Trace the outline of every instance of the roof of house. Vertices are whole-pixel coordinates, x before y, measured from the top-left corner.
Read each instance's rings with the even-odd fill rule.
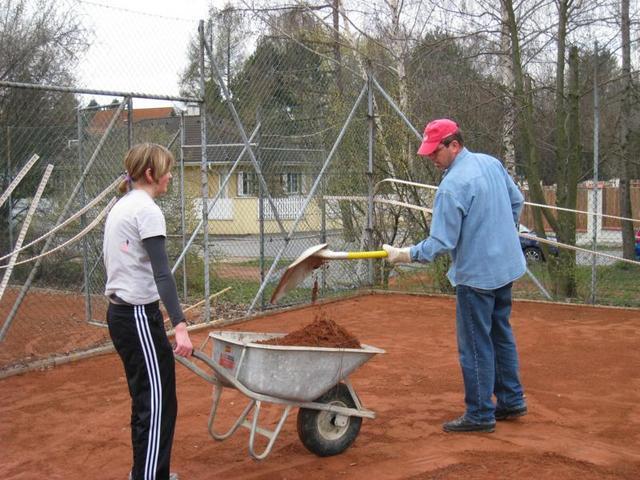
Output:
[[[173,107],[157,107],[151,108],[134,109],[131,111],[132,115],[132,121],[135,123],[146,120],[162,119],[174,116],[174,112]],[[95,112],[89,123],[88,130],[92,133],[99,133],[105,131],[114,114],[115,109],[108,109]],[[128,119],[128,111],[122,110],[117,121],[120,126],[127,123]]]
[[[254,153],[259,152],[261,163],[268,165],[282,164],[287,165],[307,165],[311,163],[321,163],[326,153],[315,145],[307,145],[294,143],[286,139],[279,139],[266,135],[261,135],[259,140],[260,146]],[[235,124],[229,119],[211,117],[207,123],[207,141],[208,145],[206,149],[208,162],[215,164],[233,164],[243,150],[244,144],[241,134]],[[192,164],[201,161],[201,139],[200,116],[184,116],[185,140],[184,161]],[[251,163],[250,155],[246,152],[240,164]],[[247,135],[251,134],[250,130],[254,126],[245,126]]]

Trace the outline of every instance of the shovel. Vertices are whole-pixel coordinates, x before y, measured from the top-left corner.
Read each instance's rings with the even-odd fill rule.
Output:
[[[327,260],[364,259],[386,258],[389,255],[384,250],[376,251],[340,252],[333,251],[327,248],[328,243],[322,243],[308,248],[286,269],[271,297],[270,302],[275,303],[289,291],[293,289],[303,281],[311,272],[319,267]]]

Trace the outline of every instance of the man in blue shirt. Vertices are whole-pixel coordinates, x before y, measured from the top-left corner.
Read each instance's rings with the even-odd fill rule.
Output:
[[[429,158],[444,174],[435,197],[430,236],[414,246],[399,248],[383,245],[390,263],[431,262],[439,255],[449,253],[453,263],[447,275],[452,285],[456,287],[456,324],[459,359],[464,380],[466,411],[462,416],[443,425],[446,432],[494,432],[496,420],[504,420],[526,415],[527,408],[519,375],[518,355],[510,321],[512,283],[526,272],[526,264],[515,227],[524,202],[523,196],[502,164],[492,156],[471,152],[464,147],[462,135],[457,124],[449,119],[438,119],[427,124],[418,154]],[[492,398],[495,393],[496,399],[495,406]]]

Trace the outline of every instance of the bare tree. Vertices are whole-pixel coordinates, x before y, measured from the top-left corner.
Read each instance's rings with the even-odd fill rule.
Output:
[[[227,87],[231,84],[234,76],[242,67],[247,55],[246,44],[249,29],[245,15],[245,11],[236,7],[228,1],[221,9],[211,6],[208,13],[208,20],[205,26],[205,39],[212,48],[214,60],[222,75]],[[199,90],[199,40],[195,36],[190,43],[188,52],[189,64],[181,76],[180,82],[184,93],[191,94]],[[209,58],[205,54],[205,65],[209,65]]]
[[[629,0],[621,0],[620,9],[622,55],[622,72],[623,94],[621,105],[620,134],[620,193],[619,200],[621,217],[632,218],[630,188],[630,164],[631,106],[633,102],[631,69],[630,62],[630,29]],[[628,221],[622,221],[623,254],[624,258],[632,259],[635,257],[633,224]]]
[[[505,113],[502,122],[502,139],[504,154],[503,154],[505,166],[512,177],[516,180],[516,166],[514,136],[514,132],[516,119],[516,110],[513,97],[513,88],[514,76],[511,49],[511,45],[508,27],[508,15],[503,3],[501,3],[501,20],[502,25],[500,35],[500,45],[502,53],[500,57],[500,72],[501,80],[504,90],[503,104]]]
[[[87,48],[87,32],[71,8],[61,8],[60,3],[53,0],[6,0],[0,3],[0,79],[35,83],[44,81],[66,85],[70,84],[73,77],[73,68],[76,64],[79,54]]]
[[[72,8],[54,0],[5,0],[0,3],[0,80],[39,84],[73,85],[75,78],[74,69],[81,53],[88,47],[87,32]],[[56,138],[64,127],[57,127],[62,123],[71,127],[71,132],[75,131],[75,116],[76,100],[72,93],[56,94],[40,90],[28,90],[8,88],[0,88],[0,171],[7,183],[16,169],[34,153],[48,157],[49,163],[54,163],[55,156],[67,146]],[[12,206],[4,204],[0,218],[7,218],[7,208],[13,209],[19,199],[33,193],[39,169],[38,164],[23,181],[12,197]],[[8,230],[1,227],[2,236]],[[29,124],[29,130],[20,127]]]

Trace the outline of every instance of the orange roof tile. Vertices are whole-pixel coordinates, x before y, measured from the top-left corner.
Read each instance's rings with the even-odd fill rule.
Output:
[[[132,119],[134,123],[140,121],[144,120],[168,118],[172,116],[173,108],[171,107],[157,107],[153,108],[132,109]],[[96,112],[91,119],[88,129],[91,133],[97,133],[104,132],[112,118],[115,110],[113,108]],[[117,124],[121,125],[126,123],[128,116],[128,111],[121,111]]]

